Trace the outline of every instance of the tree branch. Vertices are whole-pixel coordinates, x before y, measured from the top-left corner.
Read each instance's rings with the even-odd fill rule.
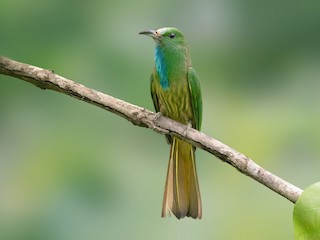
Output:
[[[221,160],[231,165],[239,171],[264,185],[294,203],[295,203],[302,192],[302,190],[261,167],[249,158],[217,140],[203,133],[172,120],[163,116],[159,116],[148,110],[86,87],[85,86],[58,75],[51,71],[27,64],[21,63],[4,57],[0,57],[0,73],[6,75],[21,79],[43,89],[50,89],[65,94],[94,105],[116,114],[126,119],[135,125],[149,128],[161,134],[168,134],[175,136],[184,140],[199,148],[201,148],[217,157]]]

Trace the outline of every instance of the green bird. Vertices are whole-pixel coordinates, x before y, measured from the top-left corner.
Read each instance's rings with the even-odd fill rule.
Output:
[[[196,129],[200,131],[202,118],[202,100],[200,86],[196,72],[192,67],[189,49],[185,39],[181,31],[176,28],[171,27],[167,27],[156,30],[146,30],[139,33],[152,37],[155,41],[156,45],[155,50],[155,66],[151,75],[151,95],[156,112],[160,112],[165,116]],[[186,216],[200,219],[202,215],[201,201],[196,169],[195,156],[195,147],[188,143],[178,138],[166,135],[167,142],[171,145],[169,162],[163,200],[162,217],[164,217],[171,212],[179,219]]]

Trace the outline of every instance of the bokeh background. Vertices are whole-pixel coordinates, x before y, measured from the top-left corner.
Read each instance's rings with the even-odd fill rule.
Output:
[[[195,1],[169,0],[157,1],[93,0],[89,1],[1,0],[0,5],[0,54],[16,60],[53,70],[61,75],[103,92],[149,109],[153,109],[149,88],[149,78],[153,65],[153,41],[136,33],[142,30],[175,25],[185,33],[191,49],[193,64],[198,73],[202,85],[204,108],[203,131],[245,154],[267,169],[302,188],[320,180],[320,112],[319,108],[320,96],[320,3],[316,1],[273,1],[233,0],[225,1],[203,0]],[[52,91],[39,89],[20,80],[0,75],[0,239],[13,240],[158,239],[293,239],[292,203],[242,174],[202,150],[197,150],[197,164],[203,204],[203,217],[202,221],[189,219],[178,220],[172,217],[163,220],[160,216],[169,149],[163,137],[147,129],[139,128],[120,118],[96,107]]]

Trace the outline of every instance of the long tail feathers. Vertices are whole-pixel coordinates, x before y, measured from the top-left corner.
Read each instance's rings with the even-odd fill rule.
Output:
[[[174,137],[171,145],[170,156],[165,187],[162,212],[162,217],[165,217],[168,212],[172,212],[178,219],[182,218],[186,216],[201,219],[202,215],[201,201],[197,175],[195,161],[195,149],[192,145]]]

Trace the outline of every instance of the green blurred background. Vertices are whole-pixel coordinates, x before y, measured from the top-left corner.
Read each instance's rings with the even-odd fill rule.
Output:
[[[191,49],[193,64],[198,73],[202,85],[204,108],[203,131],[242,152],[272,172],[302,188],[319,181],[320,157],[320,113],[319,109],[320,95],[320,1],[267,1],[239,0],[219,1],[207,0],[191,1],[173,0],[153,1],[97,0],[85,1],[1,0],[0,5],[0,55],[52,70],[61,75],[116,97],[153,110],[149,89],[149,78],[153,65],[154,42],[137,34],[141,30],[175,25],[185,33]],[[293,239],[292,214],[293,204],[265,187],[246,177],[202,150],[197,151],[197,165],[203,204],[203,217],[202,221],[189,219],[160,218],[162,200],[169,150],[163,137],[147,129],[135,127],[125,120],[93,106],[52,91],[39,89],[20,80],[0,75],[0,239],[9,240],[165,239]]]

